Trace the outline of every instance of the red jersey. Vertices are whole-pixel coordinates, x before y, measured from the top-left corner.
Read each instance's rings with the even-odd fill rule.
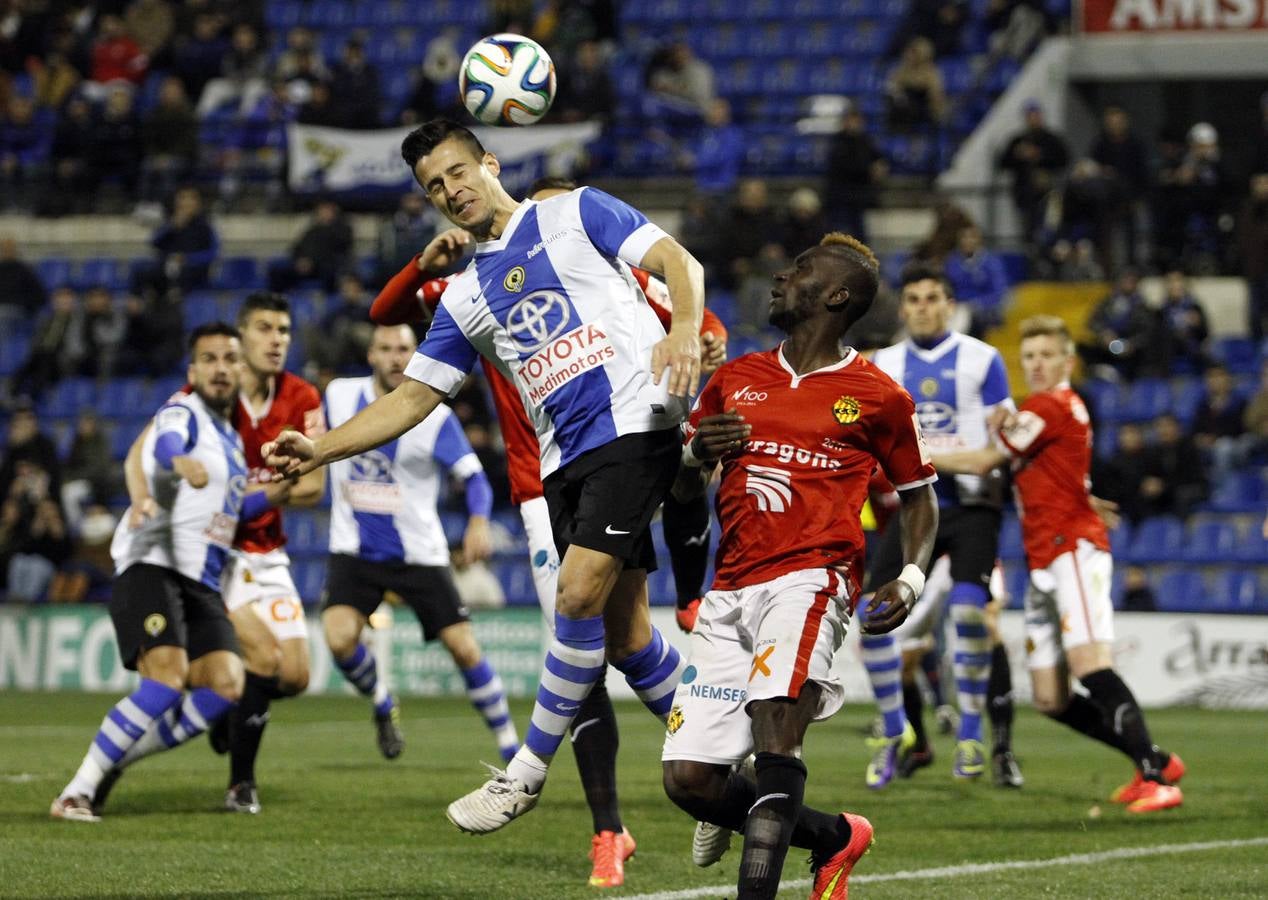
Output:
[[[692,438],[702,418],[735,408],[753,431],[741,453],[724,458],[716,508],[722,533],[717,552],[714,590],[733,590],[801,570],[848,564],[855,597],[863,568],[864,537],[859,518],[876,463],[900,491],[935,481],[937,477],[922,437],[911,397],[883,371],[851,350],[841,362],[799,377],[783,358],[782,346],[771,351],[749,354],[728,363],[715,372],[696,402],[687,427],[687,441]]]
[[[270,471],[265,465],[260,451],[263,444],[275,438],[284,430],[295,429],[312,438],[316,438],[326,430],[320,395],[315,386],[300,377],[285,371],[276,376],[271,394],[259,419],[254,418],[245,401],[240,396],[237,412],[237,429],[243,441],[248,469],[248,481],[253,484],[269,480]],[[263,553],[282,547],[286,542],[280,508],[270,508],[256,518],[239,523],[234,542],[235,547],[249,553]]]
[[[1090,504],[1090,471],[1093,441],[1089,415],[1083,402],[1067,383],[1050,390],[1033,394],[1020,406],[1015,418],[999,435],[1007,452],[1013,457],[1014,487],[1022,524],[1024,550],[1031,570],[1047,568],[1059,555],[1075,549],[1078,539],[1086,539],[1100,549],[1109,551],[1108,529]]]
[[[540,448],[535,430],[527,416],[518,389],[492,364],[481,356],[481,363],[488,382],[498,417],[505,447],[512,502],[517,505],[545,494],[540,475]],[[370,315],[373,322],[384,325],[409,323],[420,320],[422,309],[435,310],[447,284],[447,279],[426,279],[418,269],[415,256],[383,289],[374,302]],[[672,306],[663,283],[642,269],[630,268],[654,312],[667,332],[671,324]],[[728,336],[725,327],[715,313],[705,309],[700,334],[710,333],[723,340]],[[415,298],[420,302],[417,308],[411,301]]]

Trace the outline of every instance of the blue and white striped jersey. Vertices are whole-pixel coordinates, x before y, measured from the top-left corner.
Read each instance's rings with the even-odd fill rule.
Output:
[[[539,438],[543,478],[584,453],[623,435],[677,427],[686,413],[686,404],[668,395],[668,377],[653,385],[650,362],[652,348],[666,334],[629,270],[665,233],[632,207],[600,191],[584,188],[540,202],[526,201],[517,208],[500,239],[479,244],[473,261],[447,287],[427,336],[405,374],[452,396],[481,354],[495,363],[515,384]]]
[[[443,472],[447,471],[464,480],[483,469],[451,409],[442,404],[420,423],[395,440],[357,456],[335,462],[330,467],[332,505],[329,552],[358,556],[372,562],[403,562],[420,565],[444,566],[449,564],[448,544],[436,510]],[[326,389],[326,408],[331,428],[342,424],[375,400],[372,377],[334,379]]]
[[[140,562],[170,568],[219,592],[221,571],[232,546],[247,482],[247,467],[241,438],[232,423],[212,412],[196,393],[175,397],[159,410],[143,446],[143,469],[159,512],[136,531],[129,528],[126,514],[116,529],[110,550],[117,574]],[[205,466],[209,481],[203,488],[195,488],[158,464],[155,447],[164,434],[176,433],[184,448],[183,453]]]
[[[1010,411],[1016,410],[1010,395],[1005,366],[999,351],[981,340],[952,331],[947,337],[930,349],[924,349],[909,339],[875,352],[873,362],[908,391],[914,401],[922,432],[931,453],[978,449],[988,446],[990,439],[986,422],[987,416],[1000,404]],[[959,476],[941,479],[935,485],[941,505],[972,503],[997,505],[1003,501],[1000,477]]]

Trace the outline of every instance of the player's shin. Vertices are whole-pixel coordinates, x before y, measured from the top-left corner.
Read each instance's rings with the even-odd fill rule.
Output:
[[[247,672],[245,687],[240,701],[230,713],[230,726],[231,786],[255,780],[254,766],[264,731],[269,719],[269,708],[272,700],[284,696],[275,677],[266,677]]]
[[[1132,759],[1145,780],[1162,781],[1163,758],[1158,748],[1153,744],[1141,710],[1133,694],[1115,671],[1107,668],[1084,675],[1079,679],[1090,693],[1092,698],[1105,714],[1107,723],[1120,738],[1124,750]]]
[[[981,719],[986,705],[987,685],[991,662],[990,641],[986,624],[985,606],[990,597],[985,586],[964,582],[955,582],[950,590],[949,603],[956,634],[954,664],[961,717],[958,740],[982,741]]]
[[[565,734],[606,663],[603,616],[570,619],[556,612],[555,633],[546,656],[530,724],[525,741],[506,768],[507,776],[523,784],[531,794],[538,792],[545,779],[547,769]]]
[[[335,658],[336,664],[342,674],[362,695],[372,698],[376,713],[384,716],[391,711],[394,700],[387,687],[386,682],[378,677],[377,662],[372,650],[364,644],[358,642],[352,654],[344,659]]]
[[[1011,750],[1011,731],[1014,718],[1014,705],[1010,667],[1007,652],[1003,644],[999,643],[992,648],[991,667],[988,682],[988,705],[995,753]]]
[[[182,692],[150,679],[142,678],[140,685],[135,692],[119,701],[106,715],[84,759],[74,777],[62,792],[61,796],[92,798],[105,773],[119,764],[132,746],[144,735],[153,722],[179,703]]]
[[[884,736],[893,739],[901,736],[907,723],[907,717],[904,711],[901,680],[902,660],[895,639],[890,634],[878,635],[864,634],[861,639],[863,661],[884,725]]]
[[[619,734],[612,705],[602,674],[582,705],[571,727],[571,743],[586,801],[592,815],[594,834],[609,830],[619,834],[623,828],[618,802],[615,765],[619,742]]]
[[[651,630],[651,639],[645,647],[624,659],[612,662],[614,666],[625,675],[627,682],[650,711],[664,722],[671,710],[674,693],[685,667],[685,661],[677,650],[663,638],[662,634],[653,626]]]
[[[154,753],[175,748],[202,734],[232,708],[233,703],[208,687],[199,687],[187,694],[179,705],[171,707],[148,728],[143,736],[135,742],[119,763],[120,769]]]
[[[461,670],[469,700],[483,718],[495,737],[503,760],[508,762],[515,754],[519,745],[518,735],[511,717],[502,680],[485,657],[481,657],[477,663],[469,668]]]
[[[757,798],[749,811],[744,830],[745,839],[739,874],[738,897],[743,898],[774,898],[778,891],[781,872],[805,790],[806,770],[804,763],[794,757],[764,752],[756,754]]]

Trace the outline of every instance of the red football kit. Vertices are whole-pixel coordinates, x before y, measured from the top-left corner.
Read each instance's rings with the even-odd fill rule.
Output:
[[[724,458],[715,508],[722,532],[716,556],[716,576],[711,590],[732,591],[802,570],[849,565],[852,601],[857,595],[863,570],[864,537],[859,518],[877,462],[899,491],[934,482],[937,477],[920,432],[913,402],[908,393],[881,370],[851,349],[841,362],[799,377],[784,359],[781,346],[771,351],[749,354],[728,363],[715,372],[698,399],[689,420],[686,439],[691,441],[702,417],[736,409],[753,431],[741,452]]]
[[[525,412],[520,395],[510,380],[482,356],[481,363],[489,385],[498,417],[505,447],[512,502],[517,505],[544,495],[540,474],[540,449],[535,431]],[[428,279],[418,269],[417,256],[386,284],[372,305],[370,317],[377,325],[412,324],[422,319],[422,307],[434,312],[448,283],[444,278]],[[671,323],[672,305],[664,284],[643,270],[631,266],[631,271],[664,328],[668,331]],[[727,330],[715,313],[705,309],[700,334],[711,334],[722,340],[726,340]]]
[[[1006,450],[1013,458],[1014,487],[1022,524],[1024,546],[1030,570],[1045,569],[1061,554],[1074,550],[1079,539],[1085,539],[1101,550],[1110,550],[1107,528],[1090,504],[1090,471],[1093,441],[1087,408],[1066,382],[1048,391],[1032,394],[1020,407],[1014,419],[999,434]]]

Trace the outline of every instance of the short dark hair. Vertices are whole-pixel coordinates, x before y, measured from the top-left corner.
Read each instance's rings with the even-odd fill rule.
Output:
[[[401,144],[401,155],[413,173],[419,160],[430,153],[441,143],[450,138],[455,138],[465,143],[479,160],[487,152],[474,133],[464,126],[448,118],[436,118],[422,124],[407,135]]]
[[[529,187],[527,194],[530,198],[540,191],[549,190],[561,190],[570,191],[575,190],[578,186],[576,182],[567,178],[556,176],[544,176],[535,180]]]
[[[212,321],[196,327],[190,333],[188,341],[188,349],[192,352],[200,339],[211,336],[223,336],[235,338],[241,338],[238,329],[229,323],[221,321]]]
[[[246,297],[237,315],[237,321],[239,328],[245,324],[251,313],[259,311],[283,312],[289,315],[291,311],[290,300],[284,295],[279,293],[267,291],[254,291]]]
[[[917,260],[911,262],[904,267],[900,275],[899,284],[900,289],[917,282],[925,280],[934,280],[941,284],[948,298],[954,298],[954,290],[944,271],[941,267],[925,261]]]

